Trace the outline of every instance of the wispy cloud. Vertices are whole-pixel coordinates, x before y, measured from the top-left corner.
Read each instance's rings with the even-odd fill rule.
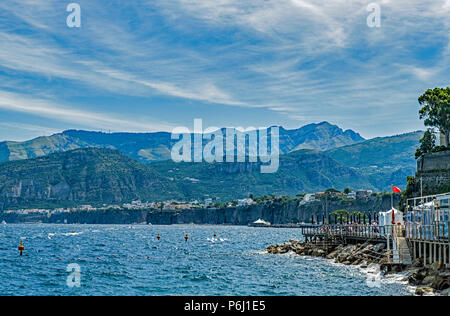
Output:
[[[32,134],[36,134],[37,133],[42,136],[46,136],[54,134],[61,132],[61,130],[60,129],[52,128],[45,126],[15,122],[0,122],[0,129],[15,130],[19,129],[31,132]]]
[[[78,109],[73,107],[56,105],[54,101],[45,99],[25,97],[14,93],[0,90],[0,109],[25,113],[71,123],[75,123],[81,126],[97,129],[101,128],[108,129],[115,131],[131,131],[144,132],[165,130],[169,130],[174,127],[168,124],[160,123],[148,118],[142,117],[138,120],[124,118],[123,114],[114,116],[110,114]]]
[[[415,129],[420,124],[413,111],[418,93],[431,86],[447,84],[450,67],[450,5],[448,0],[381,0],[382,27],[373,29],[366,26],[368,0],[274,0],[262,1],[240,0],[211,0],[93,1],[81,0],[83,26],[80,30],[65,27],[65,3],[56,0],[40,1],[12,0],[0,3],[0,43],[7,48],[0,51],[0,75],[12,78],[11,82],[0,82],[0,88],[15,94],[8,96],[9,102],[20,98],[22,107],[10,105],[9,110],[45,116],[57,120],[80,123],[91,117],[91,124],[127,126],[132,120],[117,123],[114,116],[102,121],[104,111],[92,104],[90,111],[79,113],[81,106],[73,96],[85,98],[84,102],[101,97],[106,104],[109,97],[129,98],[129,102],[112,109],[117,113],[125,113],[136,98],[145,99],[150,104],[164,100],[165,107],[159,112],[143,111],[143,116],[169,118],[172,110],[178,112],[185,106],[185,119],[201,115],[216,115],[214,124],[219,125],[226,107],[232,106],[234,112],[229,118],[239,125],[248,108],[258,109],[258,115],[273,123],[292,126],[319,120],[328,120],[359,130],[366,137],[407,128]],[[41,114],[24,105],[45,103],[47,107]],[[204,113],[207,105],[222,112]],[[134,122],[132,128],[145,128]],[[405,124],[406,117],[414,123]],[[370,114],[370,123],[364,120]],[[66,105],[62,111],[60,104]]]

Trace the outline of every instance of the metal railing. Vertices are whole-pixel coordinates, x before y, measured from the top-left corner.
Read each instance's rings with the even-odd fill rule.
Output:
[[[355,237],[363,239],[385,239],[389,236],[392,237],[405,237],[410,240],[423,241],[449,242],[449,232],[450,222],[436,222],[430,225],[425,225],[414,223],[407,223],[403,225],[389,225],[385,226],[356,224],[347,224],[323,225],[317,224],[302,228],[302,235],[307,236],[333,238]]]
[[[382,239],[388,232],[390,228],[383,226],[374,225],[356,224],[336,224],[334,225],[319,225],[306,227],[302,228],[302,234],[306,236],[329,237],[354,237],[371,239],[375,238],[378,239]]]
[[[409,207],[415,207],[421,205],[425,203],[437,201],[441,201],[443,202],[439,202],[443,204],[442,206],[446,206],[448,207],[450,199],[450,191],[449,193],[445,193],[433,195],[424,196],[411,198],[407,199],[407,204],[405,204]]]
[[[446,222],[436,222],[430,225],[424,225],[416,223],[408,223],[405,225],[406,229],[406,237],[412,240],[429,241],[449,241],[449,230],[450,222],[444,223]]]

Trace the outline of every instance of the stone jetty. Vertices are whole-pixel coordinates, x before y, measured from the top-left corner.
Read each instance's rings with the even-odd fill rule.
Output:
[[[324,243],[304,242],[293,240],[282,244],[272,245],[266,249],[268,253],[273,254],[295,253],[301,256],[322,257],[346,265],[358,266],[363,269],[375,264],[379,266],[380,271],[384,275],[403,272],[405,276],[405,281],[416,288],[415,295],[441,295],[446,296],[450,295],[450,270],[439,264],[424,267],[423,262],[420,258],[410,265],[393,264],[389,262],[388,255],[385,242],[376,244],[370,243],[351,244],[345,245],[344,244],[332,245]]]

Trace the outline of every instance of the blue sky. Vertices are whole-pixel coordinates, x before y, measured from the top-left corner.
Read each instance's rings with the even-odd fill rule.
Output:
[[[256,126],[281,125],[287,128],[296,128],[309,123],[327,121],[358,132],[365,138],[390,135],[421,129],[423,125],[418,118],[417,97],[428,88],[450,86],[450,0],[385,0],[375,1],[353,0],[253,0],[198,0],[108,1],[80,0],[82,28],[68,28],[66,24],[66,6],[72,1],[56,0],[9,0],[0,2],[0,140],[23,140],[68,129],[127,131],[145,131],[170,130],[177,125],[192,127],[194,118],[202,118],[205,126]],[[367,27],[367,4],[377,2],[381,8],[381,28]]]

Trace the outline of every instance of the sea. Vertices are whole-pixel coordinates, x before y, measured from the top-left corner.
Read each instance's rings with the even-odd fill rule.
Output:
[[[337,264],[325,259],[298,256],[292,253],[277,255],[268,254],[264,251],[267,246],[293,239],[302,240],[300,229],[259,228],[235,226],[174,225],[170,226],[142,225],[78,225],[26,224],[0,224],[0,295],[55,295],[72,296],[127,295],[150,296],[170,295],[217,296],[229,295],[272,296],[343,296],[387,296],[412,295],[413,291],[401,276],[381,277],[373,271],[363,270],[357,267]],[[21,257],[17,249],[22,239],[25,250]]]

